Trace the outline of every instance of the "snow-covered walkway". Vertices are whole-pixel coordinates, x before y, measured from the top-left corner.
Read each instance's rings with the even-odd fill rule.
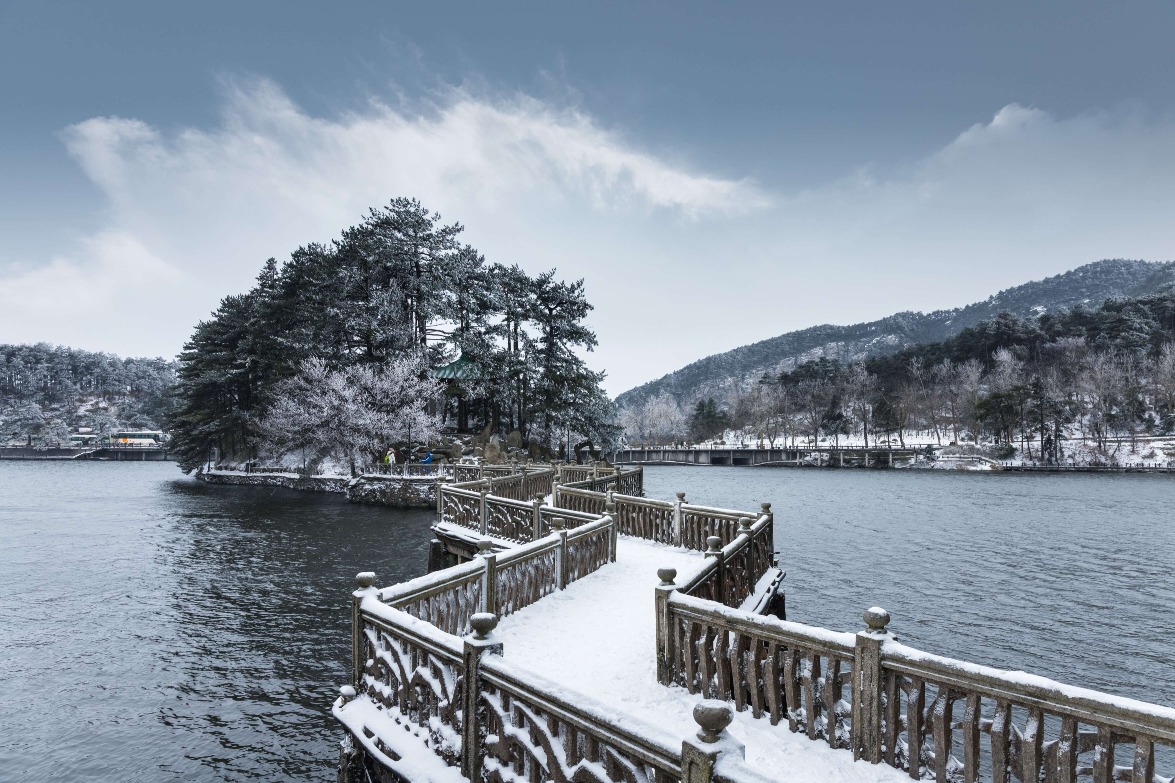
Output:
[[[621,536],[616,562],[503,620],[494,633],[503,643],[506,659],[593,698],[618,711],[659,726],[681,738],[698,731],[692,717],[692,706],[701,699],[680,687],[664,687],[657,682],[654,595],[658,567],[676,567],[679,585],[704,562],[700,554]],[[888,766],[854,762],[850,751],[829,749],[826,744],[788,731],[785,722],[773,727],[768,719],[756,719],[748,712],[736,712],[730,733],[746,744],[746,761],[765,775],[797,783],[836,781],[840,783],[896,783],[909,780],[907,775]]]

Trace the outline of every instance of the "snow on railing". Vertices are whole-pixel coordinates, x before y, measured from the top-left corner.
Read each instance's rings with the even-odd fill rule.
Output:
[[[358,644],[364,662],[353,685],[343,686],[331,712],[350,732],[341,761],[340,780],[384,779],[376,765],[410,781],[520,783],[535,781],[598,781],[602,783],[775,783],[745,765],[743,747],[725,731],[734,716],[729,704],[706,700],[694,706],[693,715],[699,729],[696,735],[678,739],[638,716],[619,715],[604,705],[518,667],[502,657],[504,647],[491,635],[499,619],[490,613],[474,614],[471,634],[459,639],[380,601],[370,573],[360,574],[355,610],[364,624]]]
[[[544,496],[537,493],[533,500],[527,502],[490,494],[488,484],[477,484],[477,491],[444,485],[438,496],[438,511],[442,523],[477,531],[484,536],[491,536],[517,543],[527,543],[549,535],[551,531],[551,520],[556,517],[562,518],[569,529],[598,520],[605,510],[592,514],[545,505]]]
[[[489,539],[479,542],[479,553],[473,560],[395,585],[374,592],[380,602],[432,624],[446,633],[460,636],[470,632],[472,616],[479,612],[491,612],[501,617],[523,608],[614,561],[616,556],[616,527],[612,517],[604,516],[568,530],[563,517],[550,517],[551,533],[537,541],[498,553]],[[374,575],[366,572],[358,577],[363,588],[374,584]],[[362,620],[357,607],[353,618],[357,640]]]
[[[643,467],[624,468],[602,467],[597,463],[590,466],[575,466],[561,465],[557,467],[556,485],[564,488],[600,492],[614,491],[638,496],[643,494]]]
[[[707,551],[709,537],[718,536],[724,546],[738,537],[740,519],[771,515],[770,503],[761,504],[759,515],[744,511],[714,508],[685,503],[685,492],[677,492],[677,500],[672,502],[654,500],[616,492],[601,492],[557,483],[553,490],[553,503],[560,508],[588,514],[603,514],[608,502],[613,502],[621,533],[673,546],[681,546],[698,551]]]
[[[520,473],[441,486],[437,504],[442,522],[476,530],[495,539],[529,543],[497,553],[488,538],[479,543],[479,554],[472,561],[381,590],[374,588],[375,574],[360,573],[353,606],[353,686],[346,686],[333,711],[371,760],[408,776],[438,777],[419,760],[405,759],[404,730],[426,750],[473,781],[576,780],[586,775],[594,780],[630,783],[634,779],[655,783],[764,783],[746,767],[724,729],[733,716],[727,704],[701,705],[694,713],[703,731],[677,746],[630,716],[618,716],[582,697],[483,654],[502,651],[488,636],[499,616],[511,615],[614,561],[620,525],[616,509],[624,508],[630,532],[646,529],[640,509],[657,509],[654,500],[554,485],[555,495],[592,501],[590,512],[545,505],[542,493],[527,501],[490,493],[506,486],[527,489],[525,481],[541,473]],[[640,489],[641,471],[617,471],[602,477],[598,470],[585,484]],[[681,498],[669,508],[668,536],[681,538]],[[729,756],[720,776],[714,769],[723,751]]]
[[[707,538],[706,563],[681,589],[685,594],[710,600],[731,608],[738,608],[752,595],[759,580],[774,564],[774,521],[768,504],[764,504],[764,513],[752,524],[750,517],[739,517],[736,536],[723,547],[721,536],[714,535]]]
[[[897,643],[886,630],[890,615],[876,606],[865,613],[866,630],[853,635],[752,614],[686,593],[673,584],[674,569],[661,569],[656,601],[658,676],[663,685],[678,684],[704,696],[732,701],[736,707],[777,724],[786,718],[789,729],[826,742],[832,748],[852,750],[855,757],[905,770],[913,779],[932,778],[941,783],[1072,781],[1089,776],[1095,782],[1171,783],[1173,777],[1156,774],[1156,747],[1167,765],[1175,764],[1175,709],[1110,695],[1019,672],[1010,672],[925,653]]]

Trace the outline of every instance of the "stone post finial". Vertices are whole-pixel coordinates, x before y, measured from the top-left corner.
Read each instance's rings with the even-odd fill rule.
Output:
[[[738,521],[738,533],[743,534],[743,533],[750,534],[751,521],[749,517],[740,517]]]
[[[663,587],[674,586],[674,580],[677,574],[677,570],[674,568],[658,568],[657,573],[658,577],[661,581],[659,586]]]
[[[357,584],[360,588],[368,588],[374,586],[376,579],[376,572],[366,571],[357,574],[355,579]]]
[[[499,623],[499,618],[495,614],[487,612],[479,612],[471,615],[470,622],[476,639],[482,641],[487,640],[492,632]]]
[[[615,502],[611,498],[605,502],[605,514],[609,516],[615,516],[616,510],[616,506]]]
[[[696,704],[693,709],[693,717],[701,729],[697,733],[698,739],[705,743],[713,743],[718,742],[733,719],[733,709],[726,702],[714,699],[707,699]]]
[[[771,515],[771,503],[767,502],[763,502],[761,505],[761,513],[764,515]]]
[[[477,542],[477,546],[479,551],[478,554],[482,554],[490,552],[494,547],[493,541],[487,538],[488,539],[482,539]]]
[[[552,517],[550,524],[551,528],[556,531],[563,530],[566,526],[566,522],[564,518],[560,517]]]
[[[707,549],[705,554],[710,555],[719,553],[721,550],[721,538],[718,536],[709,536],[707,539]]]
[[[686,493],[683,491],[675,493],[679,502],[685,502]]]
[[[339,689],[341,703],[344,705],[357,696],[357,691],[352,685],[342,685]]]
[[[875,606],[866,610],[863,614],[863,618],[867,626],[869,632],[879,635],[884,635],[888,633],[886,627],[891,620],[891,616],[889,612],[883,608]]]

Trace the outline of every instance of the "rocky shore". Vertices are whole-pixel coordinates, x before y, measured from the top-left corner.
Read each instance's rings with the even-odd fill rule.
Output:
[[[274,487],[281,487],[300,491],[343,494],[349,502],[385,506],[395,508],[435,508],[437,478],[433,476],[408,477],[368,474],[353,478],[334,475],[306,475],[290,472],[252,472],[213,469],[197,471],[196,478],[211,484]]]

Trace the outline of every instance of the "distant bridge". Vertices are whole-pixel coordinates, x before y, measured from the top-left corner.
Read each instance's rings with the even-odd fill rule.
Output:
[[[912,444],[904,447],[843,447],[741,448],[650,448],[622,449],[616,452],[614,462],[624,464],[663,464],[802,467],[816,466],[849,467],[893,467],[896,463],[913,461],[918,455],[927,453],[928,446]]]
[[[134,444],[109,444],[107,445],[82,447],[38,448],[25,446],[19,447],[0,447],[0,460],[8,459],[33,460],[72,460],[133,461],[165,461],[171,459],[166,449],[158,446],[146,446]]]

